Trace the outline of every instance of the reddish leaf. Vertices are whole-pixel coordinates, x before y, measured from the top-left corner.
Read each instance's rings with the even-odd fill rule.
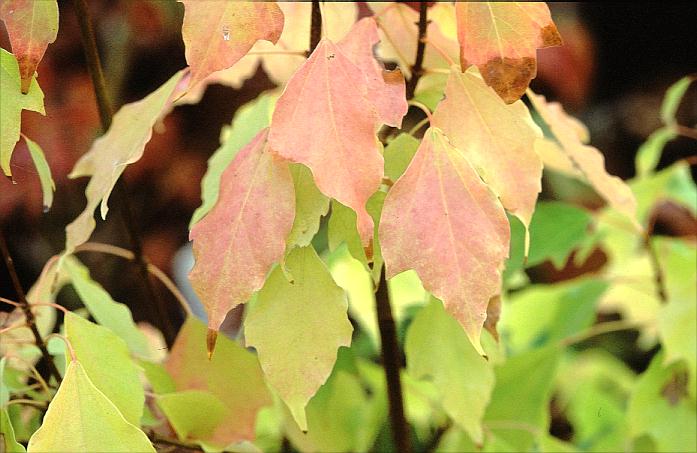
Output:
[[[267,145],[268,128],[258,133],[252,141],[242,149],[222,175],[219,198],[213,209],[192,228],[190,235],[196,262],[189,276],[193,286],[208,312],[209,328],[217,331],[229,310],[247,301],[253,293],[261,288],[271,267],[283,257],[285,249],[285,240],[292,227],[295,210],[295,200],[293,183],[288,164],[271,153]]]
[[[426,289],[443,301],[446,308],[460,323],[477,350],[483,354],[479,341],[482,328],[486,318],[488,301],[500,291],[500,271],[507,256],[510,232],[505,212],[495,196],[481,180],[459,149],[453,147],[439,129],[429,128],[407,171],[393,186],[386,197],[379,229],[380,240],[388,278],[409,269],[416,271]]]
[[[191,68],[192,78],[190,86],[194,85],[214,72],[231,67],[247,53],[257,40],[266,40],[276,43],[281,35],[284,21],[282,12],[275,2],[235,2],[224,0],[179,0],[184,4],[185,9],[182,34],[186,49],[186,59]]]
[[[381,63],[376,60],[372,51],[379,41],[377,23],[372,17],[367,17],[356,23],[349,32],[337,45],[348,58],[362,70],[367,80],[368,92],[368,99],[372,101],[383,123],[396,127],[401,127],[402,119],[407,112],[408,108],[406,99],[404,78],[400,70],[386,71]]]
[[[366,209],[366,201],[379,187],[383,174],[383,162],[375,132],[378,121],[377,113],[367,99],[368,87],[362,72],[338,47],[330,41],[323,39],[307,61],[290,80],[278,102],[273,116],[269,141],[271,148],[282,156],[292,161],[304,164],[310,168],[320,191],[356,211],[358,227],[364,246],[369,243],[373,230],[373,221]]]
[[[524,93],[537,71],[536,52],[538,48],[561,45],[562,41],[545,2],[490,2],[486,3],[466,2],[456,2],[456,9],[458,28],[458,37],[461,49],[460,58],[463,71],[470,65],[477,65],[485,81],[508,103],[518,100]]]
[[[0,17],[5,24],[11,44],[12,50],[18,61],[21,79],[21,92],[27,94],[33,76],[49,44],[55,41],[57,36],[59,13],[56,0],[3,0],[0,6]]]

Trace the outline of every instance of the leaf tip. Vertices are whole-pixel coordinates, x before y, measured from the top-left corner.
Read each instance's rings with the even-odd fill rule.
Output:
[[[212,358],[212,356],[215,349],[218,334],[218,330],[210,329],[209,327],[207,334],[206,342],[207,348],[207,355],[209,362]]]

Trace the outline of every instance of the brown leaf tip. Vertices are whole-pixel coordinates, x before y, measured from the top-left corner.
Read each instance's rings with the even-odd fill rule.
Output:
[[[485,64],[479,67],[481,73],[487,85],[491,86],[508,105],[520,99],[525,92],[530,82],[536,75],[536,59],[528,57],[519,58],[496,57]]]
[[[216,344],[218,334],[218,330],[210,329],[209,327],[206,340],[208,360],[211,360]]]
[[[540,30],[540,35],[542,42],[542,47],[546,47],[559,46],[563,44],[562,39],[555,24],[551,23]]]

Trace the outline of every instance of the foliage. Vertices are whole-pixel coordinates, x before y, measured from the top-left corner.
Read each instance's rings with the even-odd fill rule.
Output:
[[[403,3],[371,3],[360,19],[355,3],[294,3],[179,0],[187,66],[143,99],[123,105],[69,175],[88,178],[85,209],[66,227],[65,248],[50,259],[28,296],[16,285],[20,299],[2,327],[0,442],[4,451],[142,451],[172,446],[209,451],[400,451],[409,446],[418,451],[693,451],[697,448],[696,273],[697,245],[693,238],[660,236],[653,230],[657,208],[667,200],[696,216],[697,190],[684,161],[657,170],[664,145],[678,136],[695,137],[695,129],[678,123],[676,114],[694,77],[685,77],[668,90],[661,112],[662,125],[637,152],[637,176],[627,183],[609,173],[584,124],[528,87],[536,72],[536,50],[562,43],[545,3],[422,3],[418,12]],[[106,219],[110,197],[127,167],[141,159],[152,136],[173,108],[198,101],[208,84],[240,85],[259,64],[278,86],[241,107],[222,134],[201,184],[202,202],[189,223],[195,262],[189,278],[208,316],[197,320],[174,284],[138,251],[89,242],[96,227],[95,209]],[[13,52],[1,50],[0,164],[8,177],[16,145],[23,136],[39,176],[46,210],[51,207],[55,185],[40,146],[20,133],[23,109],[45,114],[36,72],[46,47],[57,38],[58,6],[55,0],[5,0],[0,7]],[[117,302],[75,255],[99,251],[138,262],[176,294],[188,315],[169,351],[153,328],[136,323],[127,305]],[[607,202],[594,212],[564,199],[538,200],[544,174],[585,183]],[[600,340],[627,330],[638,333],[638,346],[653,357],[646,371],[631,369]],[[531,268],[581,265],[595,250],[607,258],[592,272],[562,283],[530,284]],[[71,312],[53,302],[64,286],[72,288],[84,306]],[[229,311],[244,307],[243,333],[220,330]],[[562,440],[551,429],[560,419],[574,430]],[[16,273],[1,236],[7,270]]]

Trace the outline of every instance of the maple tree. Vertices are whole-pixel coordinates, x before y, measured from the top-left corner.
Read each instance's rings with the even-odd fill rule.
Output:
[[[170,446],[202,451],[442,451],[694,451],[696,444],[696,241],[654,234],[655,206],[666,199],[697,215],[697,190],[684,160],[656,171],[665,143],[679,135],[696,138],[696,129],[678,123],[676,111],[695,76],[680,80],[667,92],[660,115],[663,125],[636,154],[637,177],[627,182],[609,174],[584,125],[528,86],[536,74],[536,51],[563,43],[545,3],[419,3],[417,9],[398,2],[371,2],[361,14],[353,2],[254,2],[179,0],[183,18],[181,32],[187,65],[153,92],[112,112],[85,0],[74,1],[104,131],[76,163],[69,178],[88,177],[85,209],[65,227],[65,247],[49,260],[31,290],[22,288],[4,237],[0,234],[0,249],[19,300],[0,299],[13,308],[1,328],[0,445],[7,451],[153,451]],[[277,86],[239,109],[210,159],[201,186],[201,205],[192,216],[189,235],[196,261],[188,277],[207,314],[198,319],[176,285],[145,257],[136,229],[130,226],[132,250],[89,241],[97,226],[95,210],[106,220],[112,193],[129,194],[121,177],[128,166],[140,160],[160,123],[179,105],[199,102],[208,85],[220,83],[238,88],[260,65]],[[45,209],[52,207],[55,186],[40,144],[21,134],[22,110],[44,113],[40,60],[59,32],[57,0],[3,0],[0,11],[13,51],[1,49],[0,162],[8,178],[18,142],[25,141],[39,176]],[[141,302],[153,310],[157,333],[135,323],[129,307],[113,299],[78,258],[82,253],[101,253],[137,262],[147,288],[162,284],[180,301],[187,318],[168,349],[161,337],[175,336],[165,310],[155,296]],[[601,333],[637,329],[643,349],[658,348],[647,370],[637,374],[603,348],[577,346]],[[525,270],[548,260],[557,267],[584,259],[601,249],[608,259],[597,272],[556,284],[530,284]],[[605,200],[605,206],[593,212],[564,200],[540,201],[543,172],[583,183]],[[550,434],[551,407],[562,408],[575,433],[564,441]],[[236,337],[220,330],[230,311],[244,306],[243,332]],[[71,285],[85,309],[70,311],[55,302],[59,291]],[[597,313],[618,312],[622,319],[595,323]],[[128,197],[118,196],[121,214],[129,225]]]

